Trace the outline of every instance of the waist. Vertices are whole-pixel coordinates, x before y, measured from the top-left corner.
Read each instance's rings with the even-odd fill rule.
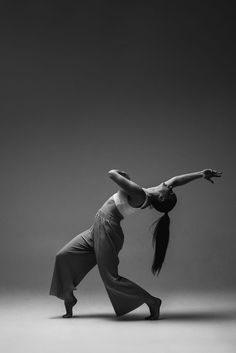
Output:
[[[114,207],[113,207],[109,209],[103,208],[103,207],[98,210],[95,217],[99,217],[100,216],[105,219],[107,219],[116,223],[120,223],[120,221],[124,218],[119,211],[115,205],[114,203]]]

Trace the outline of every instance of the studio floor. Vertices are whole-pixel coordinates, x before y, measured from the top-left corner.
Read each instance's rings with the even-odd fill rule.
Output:
[[[0,319],[1,330],[0,335],[0,352],[5,353],[65,353],[69,352],[96,353],[134,352],[150,353],[154,352],[167,353],[178,352],[185,353],[236,353],[236,293],[203,293],[167,294],[163,299],[160,320],[156,321],[145,321],[144,318],[148,313],[146,305],[144,305],[124,317],[117,319],[105,293],[99,296],[95,293],[83,294],[79,299],[74,311],[75,315],[72,319],[62,319],[61,316],[64,312],[63,301],[45,294],[38,295],[31,293],[1,294],[0,308],[1,312]]]

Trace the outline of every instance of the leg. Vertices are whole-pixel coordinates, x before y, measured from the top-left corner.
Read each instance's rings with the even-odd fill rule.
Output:
[[[64,317],[72,317],[72,307],[76,304],[77,300],[73,295],[73,291],[76,287],[90,270],[95,266],[96,262],[95,254],[92,247],[85,241],[83,236],[85,235],[90,236],[90,230],[80,234],[74,238],[57,253],[50,291],[50,295],[54,295],[59,298],[64,300],[66,309],[66,313]]]
[[[154,314],[154,307],[156,307],[157,301],[158,298],[152,297],[149,293],[133,282],[123,277],[119,276],[118,271],[118,266],[119,262],[118,253],[121,248],[123,243],[119,235],[118,231],[113,229],[108,223],[105,223],[99,227],[99,233],[94,238],[94,248],[96,255],[98,267],[108,294],[117,316],[121,316],[131,311],[145,303],[149,306],[150,310],[152,309]],[[155,310],[155,314],[157,317],[157,313]]]
[[[148,303],[147,304],[149,308],[150,312],[150,316],[146,317],[145,320],[155,320],[159,319],[160,311],[160,307],[162,302],[161,299],[157,298],[153,298],[155,299],[153,300]]]

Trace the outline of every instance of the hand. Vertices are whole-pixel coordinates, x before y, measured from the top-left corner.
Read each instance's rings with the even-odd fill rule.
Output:
[[[222,173],[212,169],[205,169],[201,172],[203,173],[203,177],[207,180],[212,183],[214,183],[213,179],[212,181],[211,178],[216,177],[221,177]]]

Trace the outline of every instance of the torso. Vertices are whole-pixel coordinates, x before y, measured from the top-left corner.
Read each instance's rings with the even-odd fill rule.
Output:
[[[102,212],[105,217],[106,214],[106,217],[111,217],[119,221],[134,213],[148,204],[148,194],[144,188],[145,195],[146,193],[146,198],[143,204],[138,207],[132,206],[133,205],[132,201],[129,197],[129,196],[125,191],[121,190],[119,190],[114,194],[106,201],[105,202],[98,211],[99,212],[97,213]]]
[[[134,203],[133,201],[125,191],[121,190],[118,191],[118,192],[113,195],[112,196],[113,199],[117,208],[123,217],[129,216],[130,215],[134,213],[142,207],[144,206],[144,205],[147,201],[147,197],[146,195],[146,199],[143,204],[138,207]]]

